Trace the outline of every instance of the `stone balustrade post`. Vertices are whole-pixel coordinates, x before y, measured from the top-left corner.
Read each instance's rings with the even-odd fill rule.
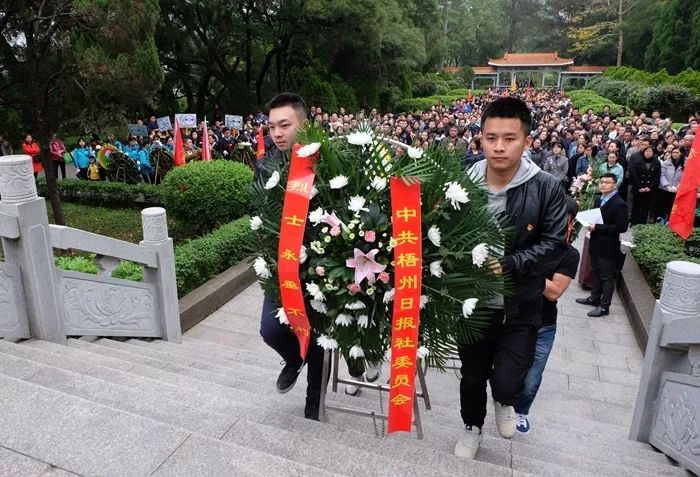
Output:
[[[649,441],[657,408],[661,381],[663,372],[667,371],[690,375],[697,373],[700,368],[700,354],[696,345],[675,348],[662,342],[663,328],[676,320],[691,320],[682,324],[695,328],[700,327],[700,265],[688,262],[675,261],[667,264],[660,300],[657,300],[642,368],[640,384],[635,406],[632,424],[630,431],[630,439],[645,442]]]
[[[144,267],[144,280],[156,286],[158,298],[158,308],[161,316],[164,339],[168,341],[181,342],[181,332],[175,268],[175,260],[173,240],[168,235],[166,212],[162,207],[153,207],[142,210],[142,222],[143,238],[140,245],[155,251],[158,257],[158,268]]]
[[[60,283],[55,266],[45,202],[43,198],[38,197],[33,172],[31,156],[25,155],[0,156],[0,212],[17,218],[19,226],[19,239],[2,238],[2,243],[6,261],[19,267],[26,299],[27,313],[31,336],[40,339],[65,344],[66,338],[63,329]]]

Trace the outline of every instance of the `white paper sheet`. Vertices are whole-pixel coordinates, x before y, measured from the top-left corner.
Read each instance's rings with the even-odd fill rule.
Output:
[[[600,208],[596,208],[592,209],[578,212],[575,219],[585,227],[594,224],[604,224]]]

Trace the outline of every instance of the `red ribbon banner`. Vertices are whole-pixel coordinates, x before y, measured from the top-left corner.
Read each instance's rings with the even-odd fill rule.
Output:
[[[305,359],[311,337],[311,329],[304,302],[302,286],[299,276],[300,256],[311,195],[315,176],[312,165],[317,155],[309,157],[298,157],[297,152],[301,145],[297,144],[293,147],[281,221],[278,254],[278,272],[282,303],[286,315],[292,329],[299,341],[301,358]]]
[[[394,260],[395,266],[394,281],[395,291],[392,320],[390,394],[388,414],[388,432],[411,431],[414,400],[418,334],[419,327],[422,265],[420,184],[407,185],[401,178],[391,178],[392,234],[397,243],[394,249]]]

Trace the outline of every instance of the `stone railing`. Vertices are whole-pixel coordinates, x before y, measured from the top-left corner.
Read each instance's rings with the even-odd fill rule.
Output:
[[[67,336],[114,336],[157,337],[180,342],[181,336],[175,274],[173,241],[168,236],[165,209],[149,208],[142,211],[143,240],[137,245],[63,226],[49,225],[44,198],[38,197],[29,156],[0,156],[0,236],[6,261],[0,264],[0,338],[35,338],[64,343]],[[98,275],[58,270],[55,266],[53,248],[83,250],[97,255]],[[122,260],[130,260],[145,267],[143,283],[112,278],[112,272]]]
[[[657,301],[649,334],[630,435],[631,439],[649,443],[696,474],[700,473],[700,265],[677,261],[667,264],[660,300]]]

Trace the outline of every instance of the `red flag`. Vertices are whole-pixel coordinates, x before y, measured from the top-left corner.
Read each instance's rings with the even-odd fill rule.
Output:
[[[679,185],[677,191],[676,196],[669,220],[669,227],[678,235],[685,240],[691,235],[694,223],[698,189],[700,188],[700,133],[696,134],[688,157],[685,163],[684,171]]]
[[[204,122],[202,145],[202,161],[209,161],[212,159],[210,145],[208,139],[208,135],[206,119],[205,117]]]
[[[265,153],[265,148],[263,128],[261,124],[258,129],[257,142],[257,151],[256,155],[258,160],[262,159],[264,157]]]
[[[178,119],[175,120],[174,141],[174,165],[179,166],[185,165],[186,161],[185,162],[184,149],[182,139],[180,131]]]

